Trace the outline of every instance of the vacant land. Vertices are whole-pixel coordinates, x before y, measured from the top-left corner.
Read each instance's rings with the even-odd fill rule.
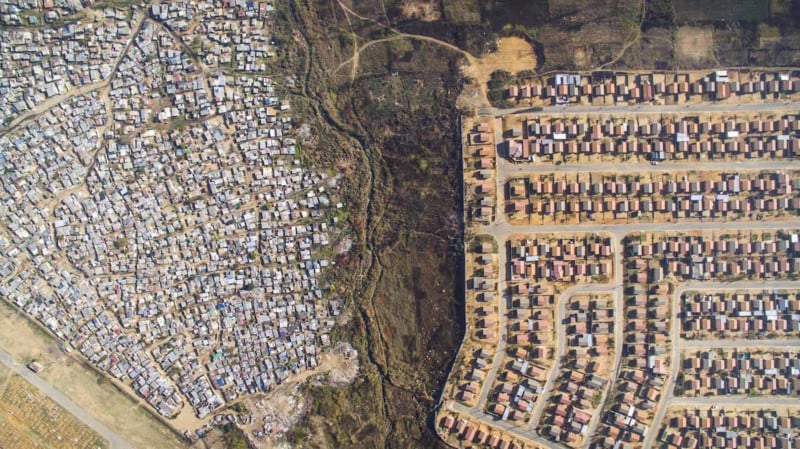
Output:
[[[7,449],[45,448],[50,449],[93,449],[108,448],[108,443],[64,409],[55,403],[24,379],[15,375],[3,381],[4,373],[0,373],[0,447]]]
[[[767,19],[770,15],[770,0],[673,0],[674,9],[677,20],[683,22],[690,22],[724,20],[734,20],[759,21]]]
[[[186,447],[174,434],[152,417],[142,405],[117,390],[115,386],[75,359],[61,351],[57,341],[20,315],[4,302],[0,300],[0,346],[13,355],[18,362],[25,363],[35,359],[47,367],[40,375],[48,383],[62,392],[74,402],[89,412],[136,447],[149,448],[179,449]]]
[[[703,27],[683,26],[678,28],[675,34],[675,54],[676,60],[692,64],[705,63],[710,63],[713,59],[713,29],[710,27]]]
[[[460,165],[457,96],[464,80],[458,70],[465,57],[453,44],[480,49],[489,37],[467,32],[461,26],[405,19],[401,1],[385,1],[385,14],[380,2],[344,2],[353,15],[335,1],[312,3],[291,2],[278,8],[278,14],[285,14],[289,27],[277,30],[278,39],[293,40],[278,57],[283,69],[299,80],[292,102],[316,130],[318,153],[309,152],[310,162],[341,167],[348,214],[346,218],[354,233],[353,250],[339,257],[336,283],[352,305],[353,317],[333,337],[352,341],[362,360],[361,370],[353,384],[340,388],[312,385],[308,393],[310,414],[288,437],[295,447],[401,448],[444,447],[429,424],[439,389],[462,335],[463,317],[460,300],[463,281],[460,227]],[[359,49],[357,71],[342,69],[331,77],[336,68],[354,58],[354,41]]]

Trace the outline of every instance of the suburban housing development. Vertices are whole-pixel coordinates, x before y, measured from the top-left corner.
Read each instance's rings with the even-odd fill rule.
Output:
[[[441,398],[435,424],[440,437],[454,447],[529,448],[795,448],[800,444],[800,300],[800,195],[800,163],[800,73],[791,70],[736,70],[697,72],[622,72],[566,73],[512,80],[504,88],[503,107],[483,107],[463,119],[462,148],[464,175],[466,333]]]

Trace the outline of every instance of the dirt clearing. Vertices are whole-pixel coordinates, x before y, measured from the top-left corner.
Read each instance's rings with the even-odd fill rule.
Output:
[[[703,27],[683,26],[678,28],[675,34],[675,54],[677,61],[689,63],[705,63],[713,61],[713,27]]]
[[[478,81],[484,84],[489,80],[491,73],[497,70],[505,70],[514,74],[523,70],[535,70],[537,63],[535,55],[532,46],[522,38],[514,37],[505,37],[498,40],[498,47],[496,51],[488,53],[481,58],[476,60],[475,68],[468,68],[467,71],[474,70],[470,75],[475,77]]]
[[[406,0],[401,5],[402,16],[405,18],[415,19],[428,22],[440,20],[441,18],[441,13],[439,9],[439,3],[432,0]]]
[[[488,104],[487,86],[491,73],[498,70],[504,70],[515,74],[524,70],[536,70],[537,62],[533,48],[527,41],[518,37],[505,37],[498,40],[498,50],[486,54],[480,58],[470,57],[467,64],[462,67],[462,73],[475,81],[465,88],[458,100],[459,107],[476,107]]]

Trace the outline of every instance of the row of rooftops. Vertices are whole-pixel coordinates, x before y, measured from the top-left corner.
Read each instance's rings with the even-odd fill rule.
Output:
[[[586,434],[593,417],[598,411],[593,401],[594,397],[601,392],[608,382],[605,378],[586,371],[588,356],[578,356],[575,360],[562,367],[555,385],[555,391],[551,396],[543,417],[539,425],[540,433],[554,441],[560,442],[572,446],[583,438],[593,437]],[[590,362],[593,367],[597,364]]]
[[[661,439],[672,447],[691,449],[703,447],[760,449],[790,449],[800,444],[800,436],[797,431],[800,426],[800,419],[797,415],[781,416],[777,411],[765,410],[759,412],[747,411],[726,411],[722,409],[717,413],[711,411],[691,411],[687,410],[670,420]]]
[[[617,102],[642,102],[665,101],[677,96],[686,97],[708,95],[715,100],[724,100],[734,96],[760,94],[764,96],[777,93],[792,94],[800,91],[800,77],[792,73],[767,73],[756,76],[739,74],[740,77],[732,80],[726,70],[720,70],[690,81],[690,74],[674,74],[666,77],[672,77],[674,81],[664,81],[664,75],[648,74],[632,75],[620,72],[612,76],[588,77],[576,74],[558,74],[547,80],[547,84],[538,83],[512,84],[505,91],[506,98],[517,100],[536,99],[557,104],[583,101],[592,101],[599,98],[610,97]]]
[[[639,444],[649,433],[654,410],[661,396],[669,366],[666,362],[670,318],[667,296],[669,285],[659,283],[647,291],[634,275],[633,279],[627,276],[628,282],[626,289],[625,308],[626,325],[623,336],[621,369],[615,381],[618,393],[617,404],[607,409],[598,427],[597,435],[607,435],[594,441],[594,447],[608,448],[628,444]],[[627,273],[640,273],[645,270],[633,268],[628,264]],[[627,247],[625,254],[630,257]]]
[[[722,394],[760,393],[797,395],[800,388],[800,359],[797,352],[788,352],[772,351],[767,354],[755,354],[748,351],[734,352],[727,356],[719,356],[716,352],[700,351],[695,354],[683,357],[684,372],[688,374],[685,378],[685,388],[692,393],[704,390],[716,390]]]
[[[527,121],[525,136],[520,130],[513,131],[503,144],[509,158],[515,161],[528,161],[531,157],[564,154],[639,154],[650,156],[655,160],[664,160],[669,155],[732,153],[758,153],[782,151],[800,152],[800,121],[793,115],[776,120],[754,120],[748,123],[731,121],[714,123],[690,121],[669,122],[663,127],[659,121],[629,126],[627,122],[614,125],[610,120],[603,125],[597,122],[590,126],[583,123],[567,123],[558,121],[553,124]]]
[[[666,117],[656,121],[648,120],[643,121],[614,119],[593,120],[573,118],[529,119],[525,121],[522,130],[515,128],[510,129],[510,137],[542,137],[562,135],[570,139],[584,137],[588,140],[598,140],[606,137],[643,136],[667,136],[684,135],[697,138],[702,135],[724,134],[734,132],[745,134],[789,134],[800,131],[800,118],[795,115],[785,115],[779,118],[754,118],[750,120],[742,120],[730,119],[718,121],[702,120],[697,117],[683,117],[677,121]]]
[[[448,414],[438,423],[446,438],[452,438],[467,444],[476,444],[493,449],[521,449],[526,446],[523,442],[508,435],[508,433],[492,427],[483,422],[479,423],[473,421],[466,418],[459,418],[459,415],[452,414]]]

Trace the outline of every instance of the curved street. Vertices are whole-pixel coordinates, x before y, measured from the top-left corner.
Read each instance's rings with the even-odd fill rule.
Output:
[[[472,223],[474,233],[494,236],[500,248],[497,290],[500,333],[492,365],[483,384],[475,408],[452,401],[445,401],[445,407],[505,430],[511,434],[550,449],[564,449],[563,445],[540,436],[536,431],[561,368],[561,360],[565,352],[566,328],[564,324],[566,302],[570,296],[579,293],[614,292],[614,361],[610,374],[610,380],[602,392],[600,404],[588,425],[581,449],[589,449],[614,385],[622,363],[624,319],[623,288],[623,255],[622,239],[628,234],[656,232],[721,232],[754,229],[769,230],[800,228],[800,217],[762,221],[724,221],[718,218],[681,220],[677,222],[657,223],[638,222],[635,218],[626,223],[607,224],[589,221],[572,224],[547,224],[531,225],[510,223],[505,212],[506,194],[505,186],[508,180],[537,174],[614,172],[621,173],[657,173],[675,171],[716,171],[727,172],[800,170],[800,160],[752,159],[737,161],[702,160],[698,161],[667,161],[657,165],[646,162],[629,162],[621,163],[581,161],[556,165],[550,162],[532,163],[512,163],[497,152],[494,179],[496,199],[494,220],[487,224]],[[576,233],[610,234],[613,242],[614,280],[609,284],[593,284],[572,286],[559,294],[555,310],[556,337],[554,362],[549,372],[542,393],[536,401],[530,421],[522,426],[503,421],[483,411],[496,376],[504,359],[507,346],[506,330],[508,305],[511,300],[509,287],[510,265],[507,243],[512,237],[544,234],[563,235]],[[649,449],[654,446],[659,428],[668,409],[673,406],[699,406],[705,403],[759,407],[799,405],[796,399],[781,397],[734,397],[694,398],[672,397],[683,350],[697,348],[734,348],[764,346],[779,348],[800,348],[800,339],[762,340],[685,340],[680,338],[680,294],[697,287],[705,290],[748,289],[800,289],[800,281],[744,281],[731,283],[709,282],[690,282],[680,285],[673,294],[670,315],[670,332],[669,377],[656,406],[656,413],[642,447]],[[697,103],[685,105],[619,105],[564,106],[541,108],[521,107],[502,109],[485,106],[479,109],[479,116],[491,116],[495,144],[503,143],[503,117],[507,115],[534,113],[551,116],[640,114],[761,113],[793,113],[800,110],[799,102],[777,101],[765,103]]]

